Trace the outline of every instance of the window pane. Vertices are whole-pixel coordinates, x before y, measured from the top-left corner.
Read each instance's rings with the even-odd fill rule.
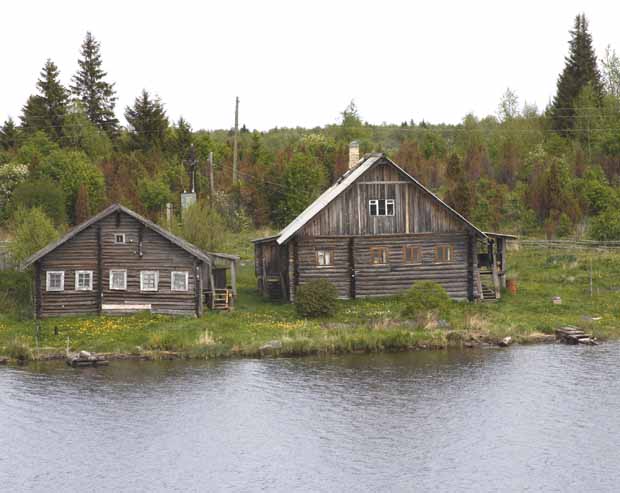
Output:
[[[394,200],[390,200],[392,199],[386,201],[386,214],[390,216],[394,215]]]
[[[126,289],[126,272],[122,271],[111,271],[111,289]]]
[[[374,216],[377,215],[377,201],[375,200],[370,200],[369,204],[370,210],[370,215]]]
[[[382,199],[378,201],[378,215],[386,215],[386,201],[383,199]]]
[[[174,272],[173,275],[173,290],[180,291],[187,291],[188,289],[186,281],[187,280],[186,275],[184,272]]]

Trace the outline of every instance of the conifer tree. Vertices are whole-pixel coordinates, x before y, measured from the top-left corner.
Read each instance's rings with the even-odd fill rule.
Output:
[[[14,149],[17,147],[19,139],[19,131],[12,118],[9,117],[5,122],[0,129],[0,147],[6,150]]]
[[[82,58],[78,60],[79,69],[72,79],[71,91],[75,98],[83,104],[89,120],[98,127],[111,135],[117,130],[118,122],[114,113],[116,98],[113,83],[106,82],[104,79],[108,74],[102,70],[102,61],[100,51],[100,44],[88,31],[81,47],[81,54]]]
[[[189,154],[189,150],[193,142],[193,137],[191,125],[182,117],[180,117],[177,123],[174,134],[176,152],[181,159],[186,159]]]
[[[54,140],[58,140],[63,136],[62,128],[67,110],[68,102],[68,93],[64,86],[60,83],[58,68],[49,58],[41,71],[40,78],[36,84],[40,94],[30,96],[26,104],[23,109],[23,113],[21,117],[23,129],[29,133],[33,133],[39,130],[43,130]]]
[[[143,90],[141,95],[136,98],[133,107],[127,107],[125,111],[125,116],[130,128],[130,134],[134,148],[148,151],[162,148],[164,143],[166,131],[168,127],[168,122],[163,105],[158,98],[152,98],[146,90]]]
[[[557,84],[557,91],[550,109],[554,129],[562,133],[566,133],[575,128],[575,117],[574,102],[586,85],[590,85],[599,102],[602,96],[602,84],[592,43],[592,37],[588,30],[588,22],[584,14],[578,14],[575,19],[574,29],[570,31],[569,52],[563,72],[559,76]]]

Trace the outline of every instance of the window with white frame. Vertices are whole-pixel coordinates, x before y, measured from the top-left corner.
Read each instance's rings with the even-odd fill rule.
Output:
[[[75,290],[83,290],[87,291],[92,290],[93,286],[93,271],[75,271]]]
[[[189,272],[173,271],[171,274],[171,291],[188,291],[189,288],[188,285]]]
[[[332,251],[328,250],[316,250],[316,261],[318,266],[333,266],[333,255]]]
[[[64,291],[64,271],[46,271],[46,291]]]
[[[369,214],[372,216],[394,216],[395,212],[395,199],[373,199],[369,201]]]
[[[141,291],[157,291],[158,289],[159,274],[158,271],[140,271],[140,287]]]
[[[118,269],[116,270],[110,270],[109,277],[109,290],[127,290],[127,271]]]
[[[114,236],[114,243],[117,244],[123,244],[126,242],[126,238],[124,233],[115,233]]]

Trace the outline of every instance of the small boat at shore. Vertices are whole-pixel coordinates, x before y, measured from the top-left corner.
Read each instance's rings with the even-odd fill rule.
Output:
[[[99,366],[105,366],[109,364],[109,362],[104,356],[98,355],[94,353],[86,351],[80,351],[77,353],[71,353],[67,352],[66,364],[72,367]]]

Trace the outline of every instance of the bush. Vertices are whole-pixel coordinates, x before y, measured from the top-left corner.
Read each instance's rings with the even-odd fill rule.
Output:
[[[31,357],[31,349],[26,340],[18,337],[17,337],[10,341],[5,348],[6,355],[12,359],[22,363],[28,361]]]
[[[436,317],[445,312],[449,309],[450,299],[444,288],[440,285],[431,281],[420,281],[413,284],[411,288],[406,293],[404,297],[404,306],[402,314],[406,317],[416,318],[419,322],[421,318],[429,318],[429,315]]]
[[[14,205],[14,209],[21,207],[28,208],[39,207],[53,220],[54,224],[58,226],[65,223],[66,219],[65,209],[66,205],[65,195],[63,189],[55,182],[47,178],[37,180],[29,181],[20,184],[14,191],[12,199]]]
[[[10,229],[14,237],[14,241],[10,244],[10,252],[12,257],[15,262],[20,263],[31,255],[59,237],[59,234],[52,222],[42,210],[36,207],[31,209],[26,209],[20,208],[15,212],[10,225]]]
[[[20,318],[28,318],[32,316],[32,290],[31,277],[29,273],[16,271],[7,270],[0,273],[0,313],[11,314]]]
[[[326,280],[321,279],[309,282],[300,286],[297,290],[295,305],[297,313],[301,316],[309,318],[333,315],[336,311],[338,294],[336,288],[333,284]]]

